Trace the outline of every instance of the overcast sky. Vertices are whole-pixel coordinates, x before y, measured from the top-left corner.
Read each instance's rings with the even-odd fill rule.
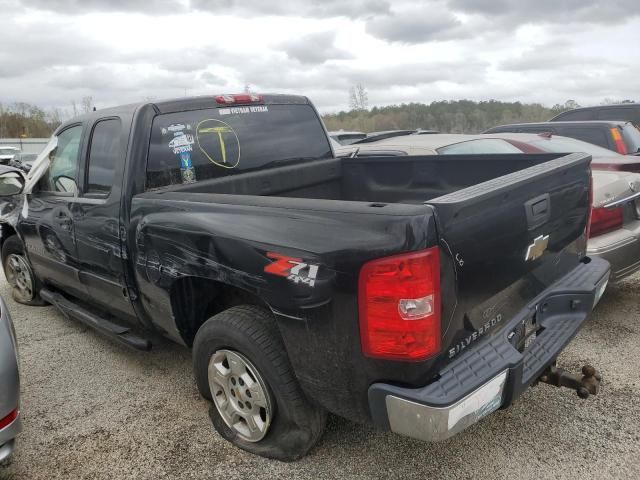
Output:
[[[247,83],[255,92],[290,92],[308,95],[324,113],[348,108],[348,87],[359,82],[367,86],[371,105],[467,98],[513,100],[551,105],[573,98],[583,105],[599,103],[605,98],[640,100],[640,0],[435,0],[431,1],[369,0],[0,0],[0,103],[23,101],[47,107],[68,107],[71,101],[90,95],[100,107],[146,99],[241,91]]]

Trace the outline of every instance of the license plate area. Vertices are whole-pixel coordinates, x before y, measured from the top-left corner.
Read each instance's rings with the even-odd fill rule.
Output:
[[[530,345],[534,343],[540,330],[539,326],[537,323],[535,313],[529,317],[518,324],[519,325],[509,333],[508,338],[512,345],[521,353],[528,349]]]

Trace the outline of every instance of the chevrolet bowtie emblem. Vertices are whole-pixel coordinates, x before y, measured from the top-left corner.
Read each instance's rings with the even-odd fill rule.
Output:
[[[549,241],[549,235],[542,235],[535,238],[532,244],[528,246],[527,252],[525,257],[525,261],[535,260],[541,256],[547,248]]]

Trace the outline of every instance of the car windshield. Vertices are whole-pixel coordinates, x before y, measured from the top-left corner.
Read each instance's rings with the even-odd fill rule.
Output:
[[[586,153],[593,156],[614,156],[619,154],[612,151],[590,143],[574,139],[563,137],[556,137],[546,138],[540,137],[539,139],[529,140],[525,142],[544,151],[551,152],[564,153],[579,152]]]

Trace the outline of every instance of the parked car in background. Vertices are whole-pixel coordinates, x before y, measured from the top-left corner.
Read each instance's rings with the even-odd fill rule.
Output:
[[[640,128],[640,103],[626,103],[624,104],[607,105],[590,107],[583,107],[567,111],[559,114],[552,118],[550,122],[601,120],[618,120],[627,121],[633,123],[636,127]]]
[[[397,137],[363,145],[353,145],[336,149],[336,156],[372,157],[394,155],[434,155],[499,154],[557,152],[565,153],[585,151],[593,157],[592,167],[607,170],[615,170],[622,160],[630,160],[632,169],[636,167],[633,161],[636,157],[626,157],[588,143],[569,138],[535,134],[500,134],[474,135],[449,134]],[[601,257],[609,261],[612,266],[611,281],[617,281],[637,271],[640,266],[640,192],[640,174],[631,172],[601,171],[593,169],[593,213],[587,250],[588,256]],[[601,157],[595,154],[607,155]]]
[[[365,139],[367,136],[367,134],[363,132],[351,131],[345,131],[342,130],[338,131],[334,131],[328,132],[330,138],[336,141],[341,145],[348,145],[357,141]]]
[[[593,170],[593,203],[588,246],[588,256],[605,258],[611,265],[611,282],[618,281],[634,273],[640,269],[640,174],[629,172],[621,172]]]
[[[554,152],[558,153],[571,152],[580,152],[587,153],[592,156],[592,167],[596,169],[640,172],[640,156],[628,155],[622,155],[594,144],[572,138],[554,135],[547,133],[536,134],[524,133],[499,133],[497,134],[483,134],[490,138],[500,138],[510,143],[525,153],[531,153]]]
[[[18,154],[20,153],[20,149],[15,147],[7,146],[0,146],[0,164],[6,164]]]
[[[4,462],[13,452],[15,439],[21,430],[20,405],[19,399],[20,387],[16,335],[9,312],[4,301],[0,297],[0,462]],[[16,283],[21,281],[19,270],[19,266],[11,267],[16,272],[14,277],[7,281]],[[14,257],[8,261],[15,262]]]
[[[565,122],[554,121],[556,122],[548,122],[513,124],[497,126],[487,130],[482,133],[491,134],[508,132],[519,133],[547,133],[574,138],[603,147],[623,155],[629,154],[633,155],[640,154],[640,132],[631,122],[619,121],[587,121]]]
[[[35,154],[19,153],[10,160],[7,164],[8,165],[13,167],[18,168],[27,173],[39,155]]]

